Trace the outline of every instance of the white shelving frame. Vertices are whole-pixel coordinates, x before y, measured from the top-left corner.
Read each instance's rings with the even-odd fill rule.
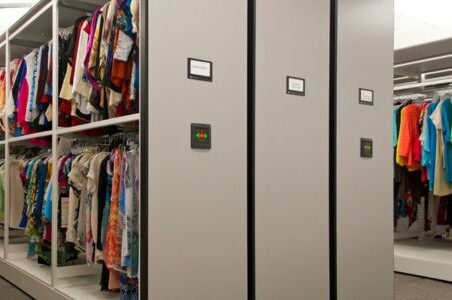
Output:
[[[37,5],[39,10],[31,10],[7,31],[5,41],[0,43],[0,49],[5,48],[5,64],[6,74],[10,74],[11,48],[11,41],[22,33],[30,29],[39,18],[50,11],[52,15],[52,30],[51,34],[52,44],[52,129],[47,131],[16,137],[11,136],[8,129],[5,133],[5,139],[0,144],[5,146],[5,163],[9,167],[11,160],[11,148],[19,143],[23,145],[32,139],[46,137],[52,137],[52,158],[54,162],[58,161],[58,141],[60,137],[83,132],[88,130],[129,123],[140,123],[142,110],[141,105],[143,95],[140,91],[140,113],[133,114],[72,127],[58,127],[58,120],[58,69],[58,41],[58,37],[60,21],[60,8],[74,5],[75,10],[82,11],[83,4],[87,5],[86,13],[93,12],[88,7],[92,8],[94,4],[76,0],[67,1],[63,0],[41,0]],[[75,288],[68,283],[67,278],[86,276],[92,276],[100,272],[99,266],[80,265],[57,267],[58,255],[57,249],[58,219],[58,207],[59,189],[53,188],[52,193],[52,218],[51,265],[48,269],[50,276],[50,281],[42,276],[19,265],[11,258],[14,253],[9,243],[10,231],[9,217],[10,201],[10,172],[7,166],[5,174],[5,201],[5,211],[3,247],[3,257],[0,257],[0,275],[5,277],[24,290],[31,293],[35,292],[41,296],[46,295],[46,299],[54,299],[86,297],[93,300],[93,290],[86,292],[82,288]],[[99,291],[94,298],[105,299],[119,299],[119,295],[113,295]],[[6,76],[6,101],[10,100],[11,87],[10,76]],[[58,176],[52,176],[53,186],[58,188]],[[58,165],[53,163],[52,174],[58,174]],[[70,294],[68,290],[79,291],[76,295]],[[144,65],[140,60],[140,71]],[[140,79],[140,90],[144,81]],[[66,281],[60,286],[58,282]],[[37,261],[29,263],[37,265]],[[6,127],[9,128],[9,119]],[[140,14],[144,11],[140,8]],[[142,43],[140,38],[140,50]],[[140,150],[140,161],[142,159]],[[36,40],[31,42],[36,44]],[[98,284],[97,280],[94,284]]]

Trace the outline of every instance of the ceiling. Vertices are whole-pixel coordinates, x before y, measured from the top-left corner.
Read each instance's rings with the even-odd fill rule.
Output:
[[[400,49],[428,43],[435,41],[446,39],[452,37],[452,19],[451,15],[452,7],[452,0],[395,0],[395,49]]]

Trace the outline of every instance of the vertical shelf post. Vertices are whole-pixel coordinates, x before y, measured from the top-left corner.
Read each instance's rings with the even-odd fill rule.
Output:
[[[58,176],[58,138],[57,134],[58,122],[58,42],[59,44],[58,37],[59,22],[58,9],[58,0],[52,0],[52,178],[52,224],[51,247],[51,283],[52,287],[55,287],[57,283],[58,255],[57,249],[58,245],[58,201],[59,197]]]
[[[10,136],[9,127],[9,120],[7,116],[6,120],[5,129],[5,179],[4,192],[5,190],[4,218],[4,258],[7,259],[9,258],[9,221],[10,201],[11,203],[10,194],[10,154],[9,143],[8,141]],[[5,105],[5,113],[8,106],[8,102],[10,101],[10,95],[11,91],[10,86],[10,51],[9,30],[7,30],[5,36],[5,71],[6,89],[5,98],[6,96]]]
[[[139,219],[138,223],[139,229],[139,289],[140,299],[149,299],[148,290],[148,240],[147,236],[148,232],[148,178],[148,167],[149,163],[147,159],[142,159],[147,157],[148,145],[148,130],[149,122],[147,117],[142,117],[148,114],[148,36],[148,20],[147,16],[148,8],[148,4],[147,0],[141,0],[139,4],[139,46],[138,44],[139,54],[139,108],[140,117],[139,124],[139,158],[140,162],[139,167],[140,181],[139,200]]]

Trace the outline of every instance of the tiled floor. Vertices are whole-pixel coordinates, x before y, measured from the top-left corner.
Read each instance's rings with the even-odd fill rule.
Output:
[[[395,274],[395,300],[447,300],[452,299],[452,284],[447,283],[439,281],[432,280],[411,276],[404,275],[400,274]]]
[[[21,291],[0,277],[0,285],[1,299],[20,300],[28,300],[32,299]]]

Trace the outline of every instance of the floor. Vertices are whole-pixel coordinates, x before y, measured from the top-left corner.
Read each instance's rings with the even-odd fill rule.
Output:
[[[438,281],[400,274],[395,274],[395,300],[447,300],[452,299],[452,284],[447,283],[440,281]]]
[[[28,300],[32,299],[14,286],[0,277],[0,283],[1,299]]]
[[[452,284],[418,277],[400,274],[395,274],[395,300],[448,300],[452,299]],[[0,277],[0,283],[1,299],[27,300],[31,300],[31,298],[9,283]]]

